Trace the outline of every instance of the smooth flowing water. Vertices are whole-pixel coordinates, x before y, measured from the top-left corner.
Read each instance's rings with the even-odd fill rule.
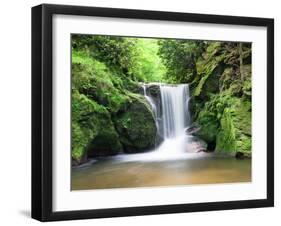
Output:
[[[162,116],[163,118],[163,127],[164,143],[166,139],[172,139],[184,135],[184,130],[190,123],[188,107],[189,94],[189,90],[188,85],[184,84],[180,85],[160,85],[161,96],[161,100],[163,112]]]
[[[163,137],[163,142],[152,152],[147,153],[143,154],[139,154],[134,156],[128,156],[124,157],[124,161],[127,157],[129,161],[132,159],[142,161],[146,160],[149,161],[158,161],[182,159],[186,158],[186,152],[188,151],[188,147],[190,136],[186,136],[185,130],[190,124],[190,118],[188,106],[189,100],[189,88],[188,84],[172,85],[162,84],[158,84],[160,91],[161,105],[155,103],[152,96],[147,91],[146,85],[143,85],[144,95],[151,106],[155,120],[159,136]]]
[[[191,151],[191,143],[194,137],[186,134],[185,129],[191,125],[189,111],[189,86],[186,84],[174,85],[158,84],[160,91],[160,100],[151,95],[147,85],[143,85],[144,95],[151,107],[157,129],[157,136],[161,138],[162,142],[153,150],[145,153],[135,154],[121,154],[113,157],[109,157],[94,159],[86,164],[72,169],[72,190],[89,189],[121,188],[138,187],[159,186],[180,185],[199,184],[222,183],[247,182],[251,181],[251,159],[237,160],[232,157],[224,157],[211,153],[198,152]]]

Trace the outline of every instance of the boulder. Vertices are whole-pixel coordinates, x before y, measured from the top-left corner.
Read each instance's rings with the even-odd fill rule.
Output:
[[[188,139],[187,148],[187,152],[191,152],[195,153],[200,152],[207,152],[207,143],[201,139],[197,137],[193,136],[189,136]]]
[[[194,126],[191,126],[185,129],[185,132],[187,135],[191,135],[196,134],[200,131],[200,127],[197,127],[193,125]]]
[[[207,149],[210,150],[214,150],[216,146],[216,138],[219,128],[219,122],[216,115],[209,110],[207,106],[201,111],[200,111],[196,120],[197,124],[200,126],[200,130],[197,131],[196,134],[198,137],[206,142],[208,146]]]
[[[222,116],[220,121],[221,127],[217,136],[217,142],[216,150],[220,151],[237,153],[241,153],[245,156],[251,157],[251,102],[239,99],[237,99],[231,107],[225,108]]]
[[[72,153],[73,165],[81,164],[89,157],[100,156],[119,153],[123,149],[118,139],[118,135],[116,131],[112,122],[110,114],[107,109],[103,106],[92,100],[83,94],[81,94],[76,90],[72,95]]]
[[[129,153],[135,153],[140,152],[147,151],[155,146],[155,142],[156,138],[157,130],[155,122],[151,108],[146,99],[141,95],[135,94],[131,94],[130,99],[131,97],[131,102],[129,106],[126,111],[116,115],[115,120],[115,126],[119,135],[121,142],[124,148],[124,152]]]
[[[119,137],[111,121],[107,121],[103,123],[103,126],[101,126],[97,136],[92,140],[87,149],[88,149],[88,156],[91,157],[106,156],[115,155],[121,152],[122,150],[122,146],[120,142],[119,141]]]

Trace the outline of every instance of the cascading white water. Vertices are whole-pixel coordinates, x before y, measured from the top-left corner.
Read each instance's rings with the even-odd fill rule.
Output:
[[[190,118],[188,105],[189,101],[189,86],[186,84],[182,84],[178,85],[160,85],[161,98],[162,116],[162,130],[164,140],[163,142],[156,151],[161,160],[178,158],[182,157],[183,154],[186,155],[189,140],[187,135],[185,133],[185,129],[190,123]]]
[[[190,122],[190,117],[188,107],[189,97],[189,88],[188,84],[173,85],[163,84],[157,84],[160,89],[160,94],[158,97],[154,97],[150,96],[149,88],[145,84],[143,87],[144,95],[148,102],[151,106],[153,113],[158,132],[158,135],[162,137],[163,139],[162,143],[154,150],[147,153],[138,154],[132,155],[127,155],[119,158],[123,161],[163,161],[188,158],[192,157],[195,153],[187,155],[187,150],[189,139],[185,132],[185,128],[189,126]],[[160,101],[160,105],[155,103]],[[161,96],[161,100],[159,99]]]
[[[160,85],[161,99],[162,111],[163,131],[163,135],[164,139],[173,138],[177,137],[184,134],[184,130],[189,124],[190,119],[189,114],[188,108],[189,92],[189,87],[185,83],[180,85]]]
[[[142,84],[144,95],[151,107],[156,125],[157,129],[157,134],[163,142],[156,148],[146,153],[133,154],[119,155],[113,158],[128,162],[133,161],[162,161],[181,160],[189,158],[197,158],[204,155],[201,153],[189,152],[192,136],[186,134],[185,129],[190,126],[189,101],[190,97],[188,84],[171,85],[167,84],[152,83],[150,84]],[[160,88],[160,93],[152,95],[150,90],[152,86]]]
[[[144,96],[149,103],[152,109],[153,115],[157,126],[158,123],[156,122],[157,120],[156,121],[157,115],[157,108],[153,100],[147,93],[146,89],[147,89],[146,85],[141,86],[143,87]]]
[[[157,130],[157,136],[159,136],[159,131],[158,118],[158,114],[159,110],[157,108],[155,103],[153,99],[150,95],[147,94],[147,90],[145,89],[147,89],[146,85],[141,86],[143,87],[144,96],[150,105],[152,109],[153,115],[153,116]],[[157,144],[157,138],[156,136],[155,143],[155,148]]]

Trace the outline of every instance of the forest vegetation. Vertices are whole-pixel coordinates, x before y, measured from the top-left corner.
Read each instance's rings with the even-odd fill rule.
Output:
[[[72,35],[72,156],[73,164],[79,164],[84,162],[90,157],[114,155],[120,153],[136,153],[148,150],[155,146],[156,134],[156,127],[151,109],[143,94],[142,83],[150,83],[157,82],[174,84],[183,83],[189,83],[191,96],[190,103],[190,109],[193,125],[200,128],[196,135],[207,143],[207,150],[219,153],[242,153],[246,156],[251,156],[251,43],[227,42],[192,40],[133,38],[112,36]],[[150,92],[158,92],[156,88]]]

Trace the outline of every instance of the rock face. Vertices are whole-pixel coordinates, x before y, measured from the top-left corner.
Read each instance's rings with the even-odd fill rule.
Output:
[[[131,98],[132,100],[129,106],[125,112],[118,114],[115,120],[115,125],[125,152],[128,153],[133,153],[137,152],[148,151],[149,149],[154,147],[155,143],[156,135],[157,131],[155,123],[152,112],[149,105],[144,97],[140,95],[134,94]]]
[[[185,129],[186,134],[188,135],[192,135],[196,134],[200,131],[200,127],[197,127],[193,125],[194,126],[191,126]]]
[[[251,114],[249,114],[251,111],[251,103],[247,101],[236,100],[236,103],[233,103],[233,108],[225,108],[223,114],[221,118],[221,128],[219,133],[217,137],[217,144],[216,148],[219,152],[222,150],[232,152],[240,152],[248,156],[251,154]]]
[[[160,92],[160,88],[159,85],[154,85],[155,84],[148,86],[148,87],[147,89],[151,96],[155,98],[156,99],[160,99],[160,94],[161,96]]]
[[[194,134],[207,142],[207,149],[217,151],[215,152],[241,153],[246,156],[251,156],[251,64],[249,47],[245,45],[242,49],[242,55],[239,51],[239,44],[221,43],[212,43],[208,48],[203,57],[196,62],[197,70],[199,79],[192,82],[192,90],[193,96],[191,100],[191,108],[194,124],[201,129]]]
[[[109,113],[106,108],[98,104],[94,101],[88,98],[84,95],[77,92],[72,93],[72,107],[73,111],[72,118],[72,154],[73,162],[82,163],[89,156],[96,156],[112,154],[116,154],[122,150],[122,146],[118,140],[118,135],[116,132]]]
[[[251,105],[250,101],[245,100],[234,97],[230,95],[217,95],[212,98],[199,113],[196,121],[200,126],[200,130],[194,134],[206,141],[208,145],[207,150],[215,150],[219,152],[241,152],[250,155],[251,151]]]
[[[111,120],[105,120],[99,125],[101,125],[100,129],[97,135],[91,142],[88,147],[88,157],[107,156],[111,155],[115,155],[121,152],[122,150],[122,146],[119,140],[119,136],[117,133]]]

